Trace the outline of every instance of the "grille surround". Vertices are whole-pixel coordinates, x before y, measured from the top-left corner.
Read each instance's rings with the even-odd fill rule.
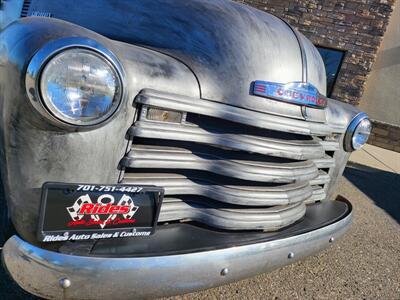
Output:
[[[159,222],[181,221],[194,221],[223,230],[255,230],[274,231],[294,223],[304,216],[307,204],[326,200],[330,181],[331,170],[336,168],[335,153],[340,151],[340,140],[345,132],[345,128],[319,121],[301,120],[296,116],[292,117],[268,114],[202,99],[197,99],[150,90],[143,90],[135,99],[137,105],[146,108],[152,106],[168,110],[180,111],[189,116],[181,124],[147,120],[141,113],[128,132],[131,144],[121,163],[125,171],[122,178],[122,183],[141,185],[155,185],[165,187],[165,199],[161,209]],[[216,120],[215,124],[192,123],[190,114],[203,116]],[[228,184],[218,181],[220,176],[234,179],[240,183]],[[259,159],[261,154],[267,160]],[[256,158],[248,160],[249,155]],[[201,173],[193,175],[191,171]]]

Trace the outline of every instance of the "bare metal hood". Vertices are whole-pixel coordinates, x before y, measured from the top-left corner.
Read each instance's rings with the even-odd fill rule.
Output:
[[[144,1],[138,0],[108,1],[104,0],[90,1],[71,0],[58,1],[32,0],[27,14],[50,14],[54,18],[62,19],[85,27],[113,39],[133,44],[139,44],[173,56],[188,66],[198,78],[202,98],[223,102],[252,109],[260,109],[260,98],[250,94],[250,86],[253,81],[260,80],[283,83],[298,81],[307,81],[315,86],[324,95],[326,91],[325,72],[322,61],[317,51],[311,43],[300,34],[296,34],[285,22],[271,15],[238,3],[222,0],[160,0]],[[304,77],[304,66],[308,72]]]

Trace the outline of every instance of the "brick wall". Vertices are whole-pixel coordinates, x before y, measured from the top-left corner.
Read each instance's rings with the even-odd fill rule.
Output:
[[[373,120],[373,127],[371,135],[369,139],[368,143],[375,145],[379,147],[398,152],[400,152],[400,126],[385,123]]]
[[[347,51],[332,94],[332,98],[358,105],[363,92],[367,76],[370,71],[387,25],[394,5],[394,0],[309,0],[305,1],[299,0],[238,0],[238,2],[245,3],[275,15],[282,18],[296,28],[306,36],[316,45]]]

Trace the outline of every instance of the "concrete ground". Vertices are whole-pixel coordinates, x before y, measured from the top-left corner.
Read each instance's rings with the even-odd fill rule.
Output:
[[[350,158],[350,162],[358,164],[377,169],[383,171],[400,174],[400,153],[391,151],[372,145],[367,144],[360,150],[352,153]]]
[[[235,283],[212,289],[169,299],[276,299],[400,299],[400,154],[368,145],[364,149],[353,154],[349,165],[339,185],[339,192],[351,201],[354,207],[354,222],[348,233],[331,247],[317,255],[267,274],[261,275]],[[25,294],[14,284],[9,281],[0,269],[0,299],[38,299]]]

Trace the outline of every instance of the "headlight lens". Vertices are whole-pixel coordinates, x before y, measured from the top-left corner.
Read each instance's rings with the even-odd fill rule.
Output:
[[[355,151],[356,150],[360,149],[367,141],[371,132],[371,127],[372,129],[371,123],[369,119],[365,118],[366,119],[361,120],[355,130],[352,139],[352,147]]]
[[[40,79],[40,90],[42,98],[47,109],[57,118],[67,123],[75,125],[92,125],[100,123],[112,115],[115,111],[119,104],[121,96],[121,82],[118,74],[113,66],[104,58],[93,51],[80,48],[76,48],[64,51],[54,56],[46,65],[43,69]]]
[[[344,149],[349,152],[360,149],[367,141],[371,132],[372,126],[370,121],[368,117],[365,113],[360,113],[353,119],[348,128],[344,138]]]

